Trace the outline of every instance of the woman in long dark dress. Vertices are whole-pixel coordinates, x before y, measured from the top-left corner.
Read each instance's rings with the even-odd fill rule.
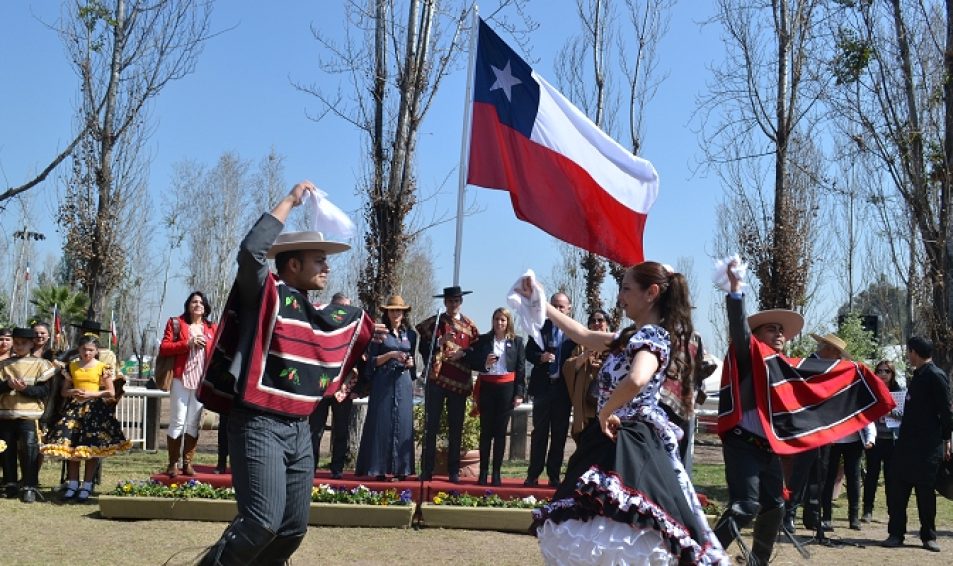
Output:
[[[599,373],[598,417],[581,433],[577,449],[568,462],[566,476],[549,505],[534,512],[534,527],[546,564],[702,564],[731,563],[708,526],[693,487],[676,451],[681,430],[669,421],[659,404],[659,391],[670,361],[691,370],[691,357],[673,354],[686,351],[692,331],[691,308],[686,278],[660,263],[646,262],[628,269],[619,288],[619,304],[634,324],[617,334],[590,330],[547,304],[545,315],[575,342],[596,351],[609,351]],[[516,291],[532,304],[534,282],[527,276]]]
[[[381,309],[384,313],[383,322],[389,330],[381,339],[373,341],[368,348],[366,370],[370,374],[371,388],[369,396],[367,415],[363,430],[356,467],[356,474],[370,476],[382,481],[389,474],[400,480],[414,473],[413,404],[413,382],[416,378],[414,359],[417,343],[417,336],[406,317],[411,307],[398,295],[392,295]]]

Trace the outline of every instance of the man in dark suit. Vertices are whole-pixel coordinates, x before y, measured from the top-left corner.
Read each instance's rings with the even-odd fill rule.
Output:
[[[941,552],[936,540],[936,505],[935,482],[942,460],[949,460],[953,454],[951,439],[953,432],[953,418],[950,382],[946,374],[932,362],[933,344],[929,339],[914,336],[907,341],[907,356],[911,366],[915,369],[907,389],[899,435],[893,454],[894,479],[888,492],[888,538],[881,544],[886,547],[898,547],[902,545],[907,526],[907,506],[911,493],[915,489],[920,525],[920,538],[925,549],[935,552]]]
[[[541,338],[544,343],[541,347],[533,338],[529,339],[526,349],[526,358],[534,367],[530,377],[529,394],[533,400],[531,447],[529,466],[524,486],[538,486],[538,478],[545,467],[549,480],[549,485],[555,487],[559,482],[571,411],[571,402],[565,381],[561,377],[560,367],[571,356],[576,344],[562,334],[552,322],[547,320],[541,329]],[[558,292],[551,297],[551,304],[563,314],[570,315],[572,306],[566,293]],[[549,449],[547,458],[547,445]]]

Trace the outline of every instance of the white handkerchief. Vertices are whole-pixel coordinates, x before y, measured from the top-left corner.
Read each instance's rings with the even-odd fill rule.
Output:
[[[543,344],[540,333],[542,327],[546,319],[546,313],[544,303],[545,292],[542,287],[536,280],[534,271],[530,269],[515,282],[507,296],[507,304],[516,315],[520,330],[535,341],[539,346]],[[525,277],[529,277],[532,283],[532,296],[528,299],[521,295],[517,290]]]
[[[734,254],[723,259],[716,259],[713,270],[713,282],[715,286],[727,292],[731,292],[731,286],[727,272],[729,264],[733,261],[737,262],[732,270],[733,274],[738,278],[742,289],[746,286],[744,281],[748,266],[746,262],[742,262],[738,254]]]
[[[317,188],[316,193],[306,192],[302,203],[308,212],[308,217],[311,221],[311,230],[322,232],[326,236],[332,234],[346,239],[353,236],[356,229],[355,225],[343,211],[327,199],[327,193]]]

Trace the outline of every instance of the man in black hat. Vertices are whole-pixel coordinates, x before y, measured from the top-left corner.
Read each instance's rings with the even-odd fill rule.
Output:
[[[7,444],[7,451],[2,455],[6,497],[17,496],[17,458],[22,472],[22,484],[19,490],[20,499],[25,503],[33,503],[38,497],[39,450],[40,436],[38,420],[43,414],[45,401],[49,397],[51,381],[55,368],[50,361],[32,356],[35,333],[32,328],[15,328],[12,333],[14,357],[0,362],[0,436]]]
[[[439,317],[433,316],[420,323],[416,328],[419,336],[418,350],[424,360],[430,360],[430,371],[427,377],[425,400],[426,423],[421,476],[425,481],[432,479],[435,462],[436,440],[444,405],[447,410],[448,436],[448,475],[450,483],[459,483],[460,456],[467,397],[472,393],[472,375],[470,370],[462,361],[465,351],[480,335],[474,322],[460,312],[464,296],[472,291],[462,291],[459,286],[446,287],[443,293],[434,298],[443,298],[445,310]],[[430,351],[436,335],[437,352]]]

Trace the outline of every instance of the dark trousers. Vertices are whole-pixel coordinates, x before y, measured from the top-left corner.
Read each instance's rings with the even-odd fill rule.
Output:
[[[513,396],[515,388],[515,382],[503,383],[495,383],[481,382],[479,396],[480,418],[480,475],[486,475],[492,447],[492,468],[494,474],[499,474],[505,452],[506,436],[510,419],[513,409]]]
[[[307,530],[310,501],[314,471],[310,429],[306,419],[286,418],[236,406],[230,414],[228,430],[233,479],[239,516],[266,528],[280,537],[304,534]]]
[[[878,438],[874,446],[866,452],[866,469],[863,481],[863,511],[867,513],[873,510],[881,469],[883,468],[885,490],[888,501],[891,487],[891,473],[892,469],[891,462],[894,446],[896,441],[891,438]]]
[[[863,444],[859,441],[845,443],[835,443],[831,445],[826,478],[821,502],[822,510],[822,520],[830,521],[832,517],[832,502],[839,462],[843,457],[845,478],[847,483],[848,509],[849,520],[857,519],[860,497],[861,469],[861,458],[863,451]]]
[[[934,483],[912,484],[900,478],[894,478],[887,493],[889,518],[888,525],[888,532],[890,536],[904,537],[907,529],[907,507],[912,490],[915,491],[920,527],[919,535],[922,541],[936,540],[936,498]]]
[[[804,502],[802,518],[803,524],[810,529],[816,529],[821,516],[821,501],[828,472],[831,445],[826,445],[814,450],[800,454],[794,458],[802,458],[806,460],[795,460],[795,466],[792,472],[792,477],[801,476],[805,477],[805,484],[800,491],[801,495],[800,500]]]
[[[347,458],[349,422],[353,403],[351,398],[339,403],[333,396],[323,398],[311,415],[309,421],[312,438],[312,448],[315,467],[319,464],[320,445],[324,433],[329,409],[332,414],[331,435],[331,460],[330,471],[338,473],[342,473]]]
[[[227,467],[228,453],[228,416],[224,414],[219,414],[219,424],[217,434],[217,468],[223,470]]]
[[[729,493],[729,505],[738,502],[758,502],[762,513],[768,510],[779,508],[783,505],[782,491],[783,483],[783,476],[779,457],[770,451],[757,447],[729,432],[723,437],[722,442],[726,481]]]
[[[531,439],[530,460],[526,479],[533,480],[538,478],[545,468],[550,482],[558,484],[563,461],[565,445],[570,424],[571,403],[564,380],[560,376],[559,380],[552,380],[544,392],[534,395],[532,416],[533,428]],[[549,451],[547,457],[547,446]]]
[[[425,426],[425,442],[423,452],[422,475],[432,475],[434,470],[436,451],[436,440],[440,425],[441,416],[445,404],[447,412],[448,438],[448,475],[458,475],[460,466],[460,456],[467,395],[452,392],[428,381],[425,398],[426,421]]]
[[[7,448],[4,453],[0,455],[3,461],[3,475],[5,484],[17,484],[17,466],[18,460],[23,487],[37,487],[39,468],[38,463],[39,453],[38,424],[36,420],[28,419],[12,419],[8,420],[0,420],[0,437],[7,443]]]

